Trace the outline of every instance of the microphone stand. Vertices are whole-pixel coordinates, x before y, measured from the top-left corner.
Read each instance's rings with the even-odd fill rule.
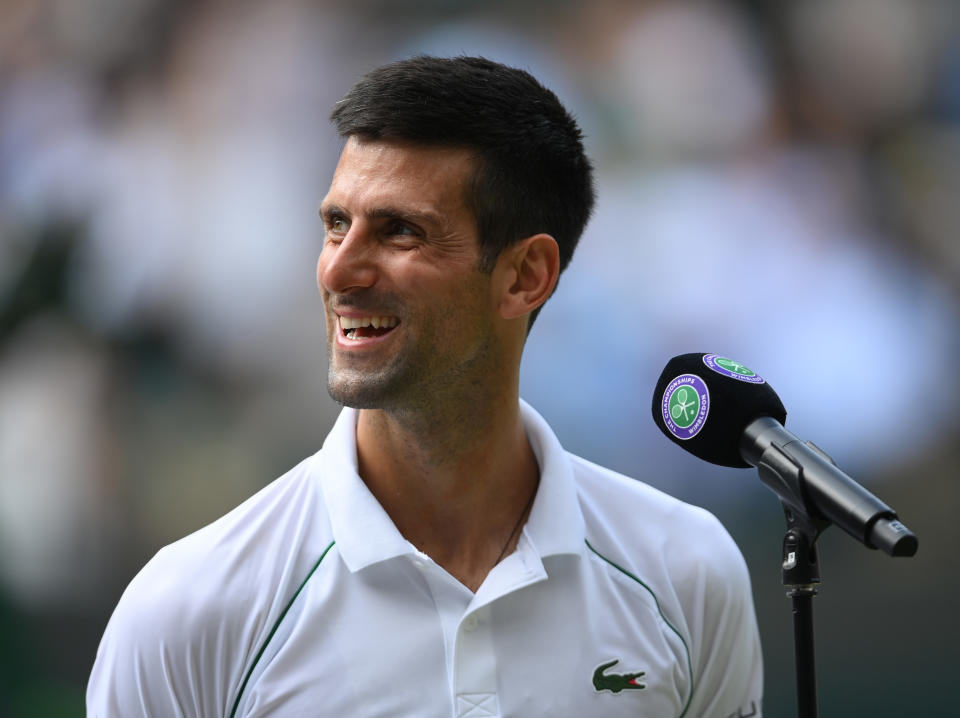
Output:
[[[818,714],[813,625],[813,597],[817,594],[820,581],[819,561],[815,544],[819,534],[832,524],[808,502],[802,473],[792,458],[780,446],[772,445],[759,456],[749,455],[746,460],[757,468],[760,479],[779,496],[785,515],[787,526],[782,552],[782,582],[793,605],[798,718],[817,718]],[[826,458],[824,453],[808,442],[806,446]],[[744,443],[748,448],[752,445],[748,441]]]
[[[796,677],[798,718],[817,718],[818,713],[813,624],[813,597],[817,594],[820,581],[819,561],[815,543],[820,532],[830,524],[826,521],[814,519],[782,502],[787,524],[787,531],[783,540],[782,583],[788,590],[786,595],[792,599],[793,609]]]

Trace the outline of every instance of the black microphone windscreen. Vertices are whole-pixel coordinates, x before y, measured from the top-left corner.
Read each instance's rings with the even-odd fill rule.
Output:
[[[665,435],[680,446],[700,458],[714,464],[737,468],[750,467],[740,454],[740,441],[748,424],[759,417],[768,416],[783,424],[786,418],[786,410],[776,393],[765,380],[750,369],[736,361],[716,354],[690,353],[677,356],[668,362],[657,382],[652,401],[653,420]]]

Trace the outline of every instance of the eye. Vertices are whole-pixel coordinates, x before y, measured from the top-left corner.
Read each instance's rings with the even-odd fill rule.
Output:
[[[416,225],[412,224],[400,219],[395,219],[386,223],[384,227],[384,239],[392,246],[397,249],[406,251],[416,249],[422,245],[425,235],[424,231]]]
[[[418,236],[419,232],[407,223],[400,221],[394,221],[389,224],[387,228],[387,232],[389,235],[400,236]]]
[[[345,235],[349,229],[349,223],[346,218],[338,214],[330,214],[325,217],[325,226],[327,237],[339,238]]]

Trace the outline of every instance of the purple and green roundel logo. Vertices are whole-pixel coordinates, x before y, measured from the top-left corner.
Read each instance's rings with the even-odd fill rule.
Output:
[[[712,370],[722,375],[741,381],[756,384],[760,384],[765,383],[763,378],[744,365],[734,360],[714,354],[708,354],[703,357],[703,361],[706,366]]]
[[[684,374],[672,379],[664,392],[662,400],[662,417],[669,432],[678,439],[687,440],[697,435],[704,426],[709,410],[709,394],[706,384],[699,376],[692,374]]]

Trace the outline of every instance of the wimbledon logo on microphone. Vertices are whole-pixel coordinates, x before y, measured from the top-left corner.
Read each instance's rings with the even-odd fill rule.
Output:
[[[765,383],[763,378],[747,367],[740,363],[734,360],[714,354],[708,354],[703,356],[703,361],[706,366],[712,370],[724,376],[739,380],[745,382],[755,384],[761,384]]]
[[[693,374],[683,374],[673,379],[666,388],[662,400],[662,417],[669,432],[678,439],[687,440],[697,435],[704,426],[709,410],[709,393],[706,385],[701,378]]]

